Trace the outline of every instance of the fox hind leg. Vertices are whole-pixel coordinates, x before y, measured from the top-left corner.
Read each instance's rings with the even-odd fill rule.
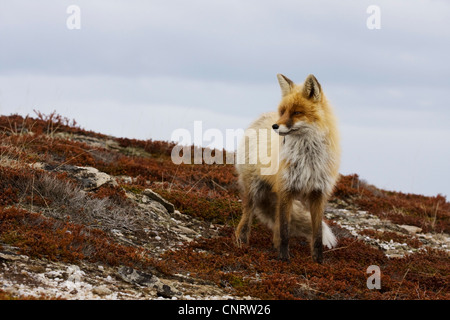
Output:
[[[236,243],[240,248],[244,244],[248,244],[251,227],[254,211],[254,199],[246,193],[242,198],[242,216],[240,221],[236,229],[235,234],[236,239]]]
[[[277,197],[276,193],[272,192],[269,185],[264,191],[260,193],[260,196],[256,200],[256,212],[259,220],[273,231],[273,245],[274,249],[278,249],[279,241],[279,230],[275,226],[275,221],[277,210]]]
[[[242,209],[243,213],[235,234],[237,243],[239,246],[243,243],[248,243],[251,227],[253,217],[257,215],[260,221],[267,225],[267,226],[273,230],[277,208],[277,197],[268,183],[258,179],[254,179],[252,183],[246,188],[242,194]]]

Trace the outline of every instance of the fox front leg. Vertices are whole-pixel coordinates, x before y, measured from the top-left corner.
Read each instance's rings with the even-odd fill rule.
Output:
[[[312,230],[311,249],[312,257],[315,262],[322,263],[323,259],[323,252],[322,229],[322,219],[326,201],[325,197],[321,191],[313,191],[309,198],[310,206],[310,210],[312,225]]]

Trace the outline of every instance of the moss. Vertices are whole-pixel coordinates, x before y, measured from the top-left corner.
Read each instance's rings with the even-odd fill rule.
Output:
[[[134,194],[139,195],[143,192],[145,188],[144,188],[140,186],[133,185],[127,184],[122,184],[121,187],[125,190]]]

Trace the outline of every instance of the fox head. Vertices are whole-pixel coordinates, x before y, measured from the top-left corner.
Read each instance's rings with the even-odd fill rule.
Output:
[[[322,92],[321,86],[314,75],[309,75],[303,84],[298,85],[283,75],[278,73],[277,77],[281,88],[282,95],[282,99],[279,105],[278,110],[279,119],[272,127],[278,134],[284,136],[294,134],[301,134],[302,128],[311,127],[311,125],[320,125],[324,114],[322,106],[325,99]]]

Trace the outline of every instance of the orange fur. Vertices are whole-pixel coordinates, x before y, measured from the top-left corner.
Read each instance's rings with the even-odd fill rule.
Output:
[[[283,75],[277,75],[283,95],[277,113],[273,112],[264,114],[247,128],[246,137],[239,147],[238,152],[245,161],[236,165],[243,193],[243,216],[236,232],[237,243],[247,242],[252,218],[254,213],[274,231],[274,245],[279,251],[279,257],[285,260],[289,258],[288,242],[290,234],[309,235],[314,261],[322,262],[322,242],[333,240],[322,239],[322,235],[333,238],[331,230],[322,230],[323,224],[322,220],[324,208],[338,177],[340,155],[339,138],[336,119],[317,79],[313,75],[308,76],[303,84],[297,85]],[[267,149],[267,155],[270,160],[270,165],[263,161],[260,151],[263,147]],[[270,174],[264,174],[262,170],[276,163]],[[250,130],[259,131],[257,135],[249,136]],[[256,156],[257,162],[251,162]],[[274,135],[272,128],[278,133]]]

